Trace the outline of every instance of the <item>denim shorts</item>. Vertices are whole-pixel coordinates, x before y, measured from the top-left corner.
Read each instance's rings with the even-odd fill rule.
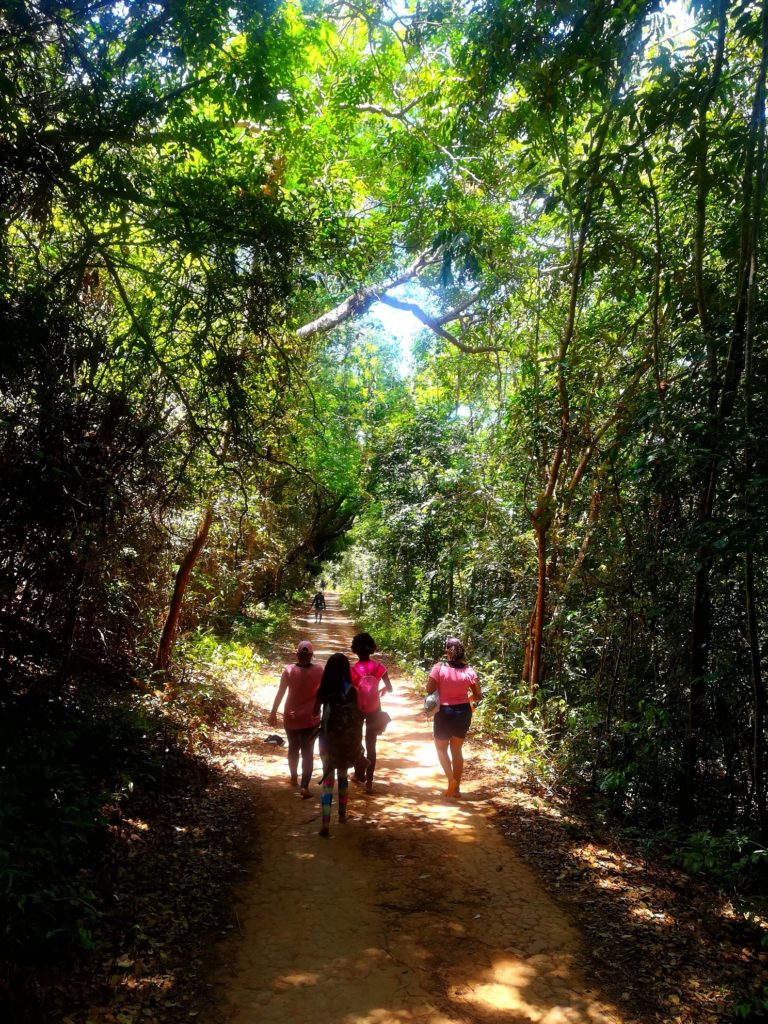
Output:
[[[454,705],[441,705],[434,717],[434,739],[447,740],[453,738],[465,738],[471,723],[472,711],[469,703]]]

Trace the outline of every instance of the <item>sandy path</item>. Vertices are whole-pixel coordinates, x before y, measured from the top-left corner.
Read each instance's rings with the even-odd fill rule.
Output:
[[[237,766],[261,779],[260,854],[255,876],[239,895],[238,914],[242,935],[227,951],[227,966],[217,979],[226,1005],[222,1019],[229,1024],[443,1024],[450,1022],[573,1024],[618,1024],[620,1017],[584,982],[573,963],[580,946],[580,935],[494,828],[480,785],[466,779],[461,801],[443,799],[444,780],[437,763],[428,723],[403,679],[391,672],[395,694],[385,701],[393,721],[380,743],[374,795],[350,785],[349,822],[338,826],[335,805],[331,841],[318,839],[319,798],[303,802],[288,784],[285,752],[259,743]],[[307,618],[298,622],[303,635],[314,639],[318,661],[336,650],[347,651],[353,628],[331,593],[324,623],[318,628]],[[253,692],[254,702],[269,708],[277,682]]]

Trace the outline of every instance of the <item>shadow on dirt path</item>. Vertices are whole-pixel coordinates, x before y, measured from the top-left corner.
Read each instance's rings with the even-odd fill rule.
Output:
[[[384,702],[394,721],[380,742],[374,794],[350,786],[349,821],[341,826],[333,819],[331,841],[319,840],[319,788],[315,781],[313,801],[301,801],[288,783],[285,751],[257,742],[234,754],[238,769],[260,783],[259,863],[248,885],[237,894],[240,937],[227,946],[216,981],[221,997],[219,1021],[231,1024],[425,1024],[540,1022],[544,1024],[618,1024],[623,1019],[585,980],[576,966],[581,940],[577,931],[495,829],[483,787],[470,777],[460,801],[442,797],[444,782],[420,703],[393,667],[390,673],[396,692]],[[298,633],[313,640],[319,662],[338,649],[347,652],[353,628],[333,593],[322,625],[299,618]],[[253,704],[269,709],[277,679],[269,687],[253,688]]]

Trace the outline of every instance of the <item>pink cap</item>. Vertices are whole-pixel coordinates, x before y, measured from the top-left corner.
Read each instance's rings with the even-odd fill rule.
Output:
[[[311,655],[315,652],[312,643],[307,640],[303,640],[298,643],[296,651],[297,651],[297,654],[303,651],[307,651]]]

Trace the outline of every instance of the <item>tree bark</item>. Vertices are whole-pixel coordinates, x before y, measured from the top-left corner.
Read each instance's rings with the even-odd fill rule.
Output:
[[[156,671],[164,672],[168,669],[175,644],[184,596],[193,570],[207,539],[214,516],[213,504],[209,504],[203,512],[194,538],[178,569],[167,615],[156,655],[154,667]]]
[[[623,87],[630,59],[640,37],[640,20],[627,40],[612,91],[595,137],[594,146],[588,158],[585,178],[589,183],[580,212],[580,221],[576,243],[571,256],[568,310],[560,341],[557,364],[557,386],[560,417],[560,428],[553,456],[547,472],[544,487],[537,500],[536,508],[530,515],[537,545],[537,589],[529,639],[530,648],[528,685],[531,703],[536,703],[543,659],[542,655],[543,633],[546,611],[546,596],[548,533],[554,520],[552,505],[559,484],[561,471],[571,440],[571,420],[566,365],[570,348],[575,335],[578,304],[584,265],[587,239],[590,231],[595,204],[602,181],[600,172],[602,155],[618,106],[618,100]]]
[[[748,525],[751,518],[751,484],[755,459],[752,440],[754,430],[753,415],[753,345],[756,307],[758,296],[757,273],[759,252],[761,215],[765,191],[765,148],[765,69],[768,52],[768,5],[764,5],[762,25],[763,69],[762,78],[763,92],[756,97],[758,114],[757,176],[752,227],[754,235],[748,280],[744,354],[745,495],[744,521]],[[753,790],[762,842],[768,841],[768,812],[765,783],[765,740],[766,692],[762,671],[762,662],[754,572],[754,553],[748,538],[744,559],[744,584],[747,630],[753,698],[753,731],[752,754]]]
[[[753,729],[752,758],[753,788],[761,840],[765,842],[768,838],[768,809],[766,800],[765,777],[765,743],[766,693],[762,675],[761,658],[754,577],[754,554],[749,549],[745,554],[745,595],[747,618],[747,632],[750,654],[751,677],[753,696]]]
[[[712,415],[709,447],[713,450],[708,459],[698,503],[697,524],[703,538],[697,557],[691,624],[688,719],[683,754],[683,774],[679,797],[679,814],[683,823],[689,824],[695,816],[698,784],[697,762],[701,734],[712,631],[710,581],[714,557],[709,528],[712,524],[718,483],[723,462],[721,447],[727,436],[727,426],[735,406],[744,369],[745,353],[749,351],[750,321],[749,316],[750,294],[756,272],[764,173],[765,97],[766,72],[768,65],[768,0],[764,0],[761,17],[763,46],[750,117],[742,183],[741,231],[733,322],[727,354],[722,371],[718,371],[714,388],[710,389],[710,405],[715,407]]]
[[[537,592],[531,628],[530,645],[529,705],[531,709],[535,709],[538,699],[538,692],[541,669],[544,619],[546,608],[547,542],[547,526],[543,524],[534,526],[536,539],[537,557]]]
[[[298,328],[295,334],[301,339],[307,339],[319,334],[326,333],[355,316],[363,315],[386,292],[418,276],[436,258],[434,253],[427,251],[420,254],[413,263],[402,272],[394,277],[377,284],[359,290],[344,300],[335,307],[314,320]]]
[[[243,555],[237,572],[236,585],[228,602],[229,609],[232,614],[238,613],[242,605],[246,587],[246,573],[253,554],[256,542],[256,532],[248,527],[245,532]]]
[[[206,543],[214,515],[214,504],[211,499],[205,507],[192,542],[178,569],[167,615],[156,654],[154,666],[155,671],[167,672],[175,644],[184,596],[193,570]],[[223,462],[228,452],[232,434],[232,425],[230,421],[227,426],[216,456],[219,463]]]

